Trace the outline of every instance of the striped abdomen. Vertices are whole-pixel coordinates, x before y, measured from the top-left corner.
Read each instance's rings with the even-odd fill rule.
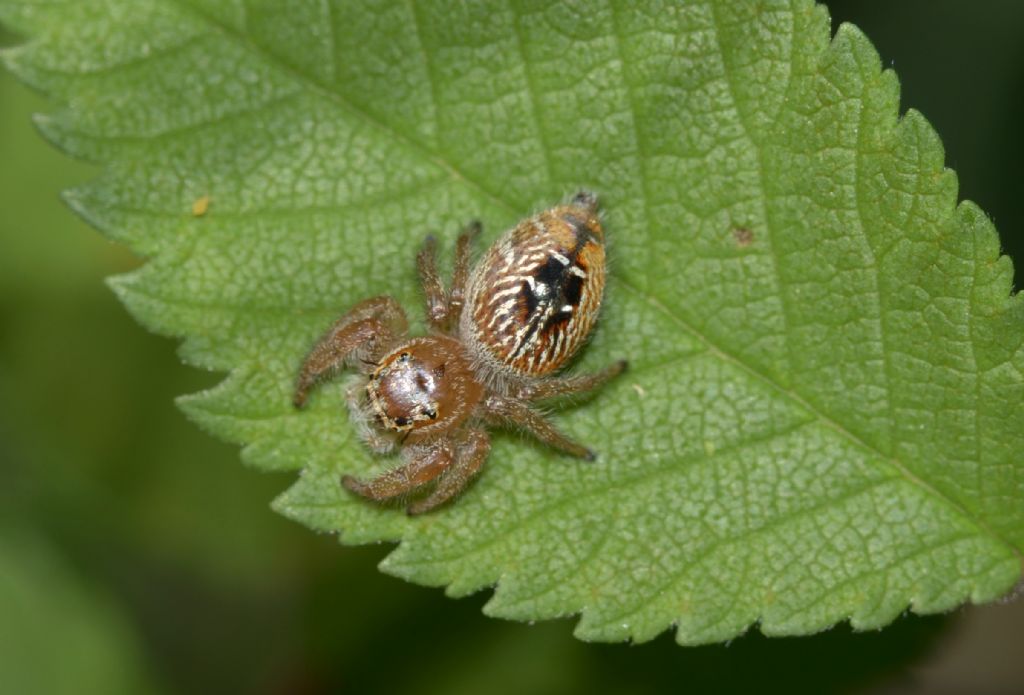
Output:
[[[542,376],[560,368],[585,341],[596,319],[601,302],[605,278],[605,258],[603,232],[596,211],[596,201],[591,194],[581,193],[568,205],[553,208],[525,220],[501,237],[489,250],[477,266],[470,281],[462,328],[463,337],[496,365],[525,375]]]

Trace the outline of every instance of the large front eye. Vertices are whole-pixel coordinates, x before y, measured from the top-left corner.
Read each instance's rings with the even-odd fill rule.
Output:
[[[437,418],[437,411],[434,409],[426,409],[422,412],[430,419],[433,420]]]

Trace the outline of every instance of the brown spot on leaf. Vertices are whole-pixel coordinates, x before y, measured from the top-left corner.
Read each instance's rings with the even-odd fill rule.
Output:
[[[745,248],[751,245],[754,240],[754,234],[751,229],[743,227],[733,229],[733,235],[736,243],[739,248]]]

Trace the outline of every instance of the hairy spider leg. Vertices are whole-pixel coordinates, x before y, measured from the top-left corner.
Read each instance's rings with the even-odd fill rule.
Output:
[[[459,322],[465,301],[466,288],[471,268],[471,261],[472,245],[481,232],[482,226],[479,221],[472,221],[467,226],[457,239],[452,281],[448,304],[448,317],[450,322]]]
[[[547,399],[566,395],[581,394],[597,389],[616,376],[626,370],[628,363],[624,360],[619,360],[600,371],[590,374],[548,378],[547,380],[529,384],[521,387],[516,395],[524,400],[531,401]]]
[[[363,497],[377,501],[387,500],[407,493],[435,479],[451,466],[453,461],[453,453],[451,447],[447,442],[442,441],[430,444],[406,446],[403,450],[403,458],[407,462],[403,465],[392,469],[364,483],[351,475],[342,476],[342,483],[345,488]]]
[[[312,348],[301,366],[293,398],[294,406],[301,408],[305,404],[310,390],[320,382],[331,377],[344,365],[352,363],[363,373],[367,374],[373,371],[373,365],[397,339],[405,335],[407,328],[406,315],[398,303],[391,296],[378,296],[358,303],[329,329]]]
[[[424,294],[426,318],[433,329],[446,332],[450,328],[452,321],[459,318],[464,301],[465,290],[469,275],[472,243],[481,230],[480,222],[472,222],[459,236],[456,246],[451,290],[446,291],[437,268],[437,242],[433,235],[427,237],[422,248],[417,255],[417,268]]]
[[[346,391],[346,403],[348,408],[350,421],[353,425],[360,440],[373,452],[379,454],[384,454],[392,452],[397,444],[394,437],[382,435],[374,417],[372,410],[366,407],[363,400],[365,393],[365,377],[360,376],[353,379]]]
[[[462,490],[483,466],[490,450],[490,439],[484,430],[474,428],[466,431],[465,443],[457,448],[454,463],[440,478],[436,487],[427,497],[411,504],[407,509],[408,515],[416,515],[428,512],[450,500]]]
[[[569,438],[558,430],[552,423],[522,400],[492,395],[486,398],[482,405],[485,418],[490,421],[522,428],[547,445],[571,455],[593,461],[596,457],[593,451]]]
[[[417,255],[417,268],[424,294],[426,318],[434,330],[443,330],[446,326],[448,316],[447,295],[437,268],[437,245],[435,237],[432,235],[427,237],[422,248]]]

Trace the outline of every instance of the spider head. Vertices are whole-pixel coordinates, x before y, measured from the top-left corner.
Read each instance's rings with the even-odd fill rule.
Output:
[[[385,429],[401,433],[418,432],[427,433],[447,430],[461,423],[482,396],[482,387],[473,377],[472,370],[458,343],[450,338],[439,336],[412,339],[384,356],[369,378],[366,388],[369,404],[376,418]]]

